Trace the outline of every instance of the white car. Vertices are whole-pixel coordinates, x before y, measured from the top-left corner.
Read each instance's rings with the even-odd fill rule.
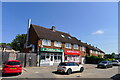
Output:
[[[74,62],[63,62],[58,65],[57,72],[66,73],[69,75],[70,74],[73,72],[77,71],[82,72],[84,71],[84,67],[80,64],[78,64]]]
[[[120,62],[117,60],[113,60],[112,63],[113,65],[117,65],[120,66]]]

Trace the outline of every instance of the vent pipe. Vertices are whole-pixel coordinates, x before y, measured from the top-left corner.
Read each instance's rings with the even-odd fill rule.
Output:
[[[28,24],[27,31],[26,42],[26,48],[28,48],[28,44],[29,34],[29,30],[31,22],[31,19],[28,19]]]

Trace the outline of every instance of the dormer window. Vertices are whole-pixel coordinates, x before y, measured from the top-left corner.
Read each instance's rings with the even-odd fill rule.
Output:
[[[69,36],[68,37],[69,39],[73,39]]]
[[[61,37],[66,37],[63,35],[61,35]]]

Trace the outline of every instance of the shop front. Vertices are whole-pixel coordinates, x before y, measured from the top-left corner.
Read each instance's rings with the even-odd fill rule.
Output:
[[[58,49],[48,48],[40,48],[39,53],[39,66],[49,66],[58,65],[62,60],[63,55],[64,53],[62,49]]]
[[[68,50],[64,50],[64,52],[65,56],[64,54],[65,58],[64,57],[65,61],[66,62],[80,62],[80,51]]]

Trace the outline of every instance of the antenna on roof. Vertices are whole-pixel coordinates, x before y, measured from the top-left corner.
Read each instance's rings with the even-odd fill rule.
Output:
[[[31,22],[31,19],[28,19],[28,23],[27,32],[26,43],[26,49],[28,46],[28,42],[29,34],[29,30]]]

